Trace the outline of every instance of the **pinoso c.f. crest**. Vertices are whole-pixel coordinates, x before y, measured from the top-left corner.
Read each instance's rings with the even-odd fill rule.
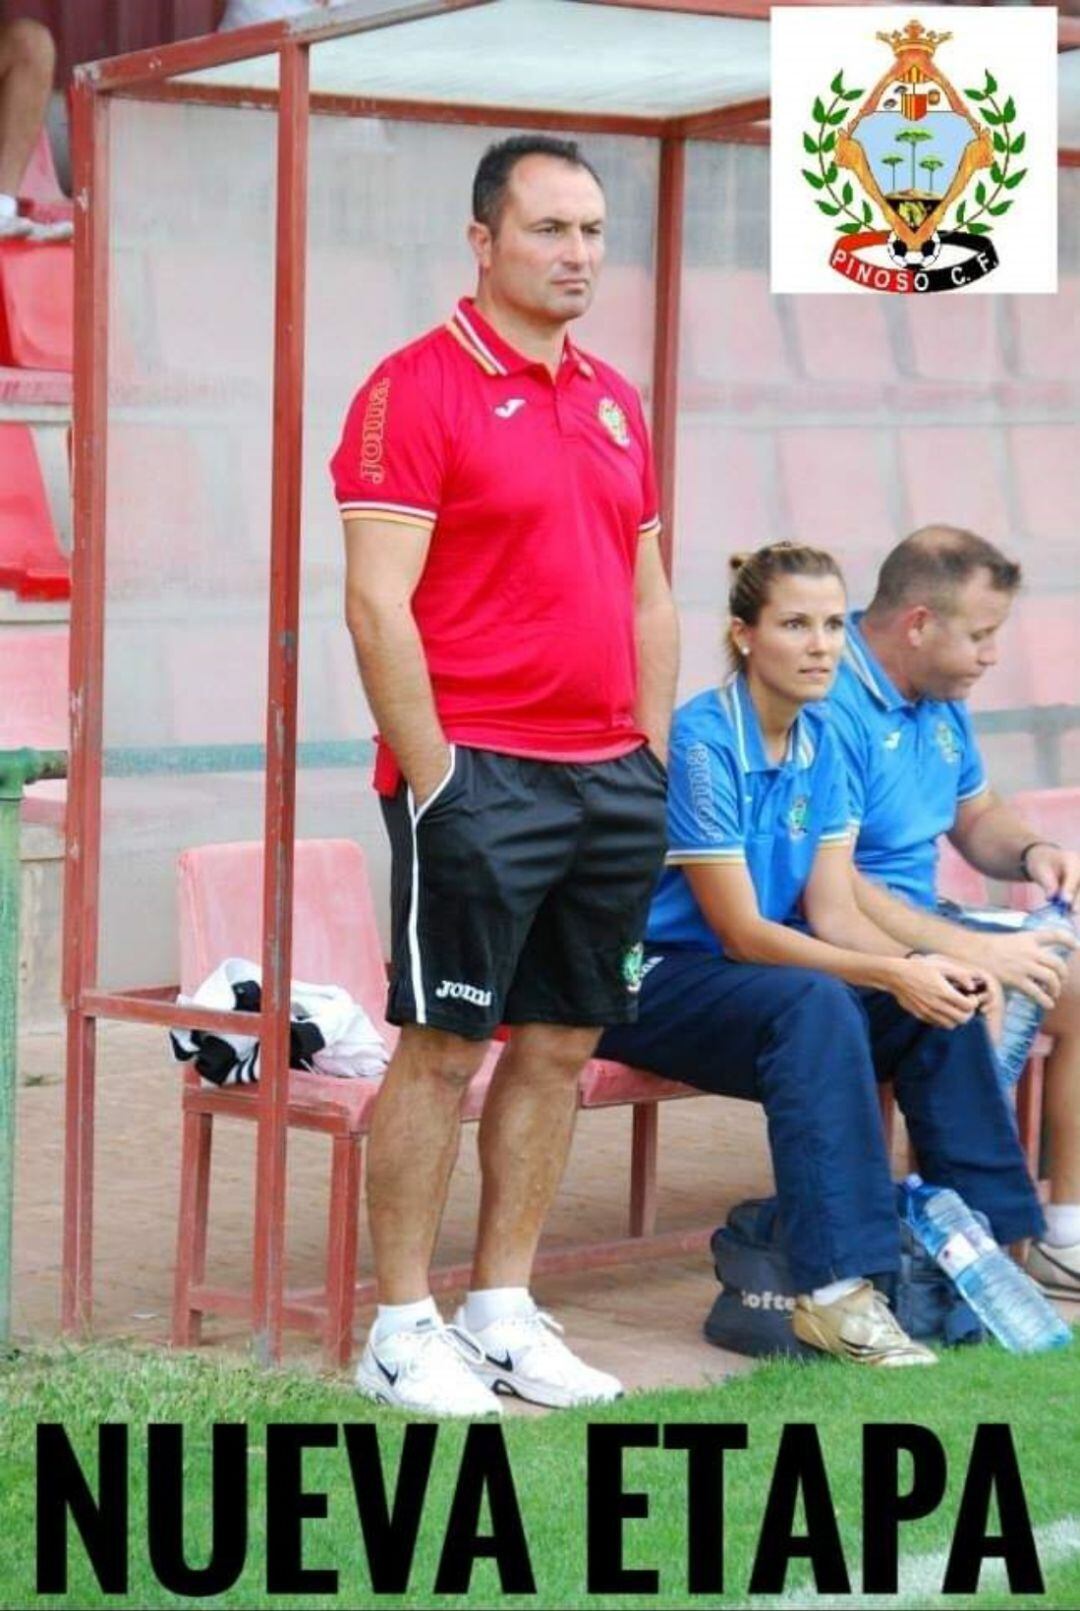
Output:
[[[801,170],[821,213],[837,222],[829,266],[858,287],[896,293],[948,291],[972,284],[998,267],[998,252],[990,237],[997,221],[1010,210],[1027,169],[1022,164],[1027,135],[1017,128],[1017,106],[987,67],[982,85],[958,91],[935,58],[954,36],[933,31],[912,19],[904,28],[874,35],[893,55],[873,89],[847,88],[842,69],[833,77],[827,94],[816,95],[812,107],[813,129],[803,131],[803,153],[814,162]]]

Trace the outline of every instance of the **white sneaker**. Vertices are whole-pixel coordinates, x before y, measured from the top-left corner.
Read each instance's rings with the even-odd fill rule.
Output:
[[[480,1362],[470,1364],[476,1375],[496,1392],[508,1393],[537,1404],[553,1407],[569,1407],[582,1404],[610,1402],[623,1396],[622,1384],[613,1376],[586,1365],[560,1340],[564,1329],[548,1314],[534,1307],[531,1311],[499,1319],[471,1334],[483,1352]],[[455,1315],[455,1325],[464,1324],[464,1309]]]
[[[1026,1272],[1037,1282],[1045,1293],[1068,1298],[1080,1299],[1080,1243],[1069,1246],[1056,1246],[1040,1240],[1031,1242],[1026,1261]]]
[[[355,1375],[356,1386],[362,1394],[376,1401],[430,1416],[478,1417],[501,1414],[501,1404],[473,1371],[483,1357],[482,1350],[461,1326],[446,1326],[440,1321],[425,1321],[415,1328],[399,1331],[378,1340],[370,1333]]]

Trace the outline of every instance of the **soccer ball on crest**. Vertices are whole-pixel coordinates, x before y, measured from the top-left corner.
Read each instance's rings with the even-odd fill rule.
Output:
[[[920,247],[911,249],[895,234],[891,235],[886,247],[890,260],[895,266],[914,270],[929,268],[937,258],[941,249],[940,236],[935,232]]]

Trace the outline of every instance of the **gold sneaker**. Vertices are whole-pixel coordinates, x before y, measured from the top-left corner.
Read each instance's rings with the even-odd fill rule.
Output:
[[[890,1368],[937,1364],[937,1357],[933,1352],[907,1335],[892,1314],[886,1298],[867,1281],[863,1281],[853,1291],[829,1304],[817,1304],[808,1296],[798,1296],[792,1318],[792,1326],[797,1337],[806,1344],[855,1363]]]

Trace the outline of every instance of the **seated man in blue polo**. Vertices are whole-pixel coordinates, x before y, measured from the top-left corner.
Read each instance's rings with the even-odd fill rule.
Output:
[[[1047,1069],[1046,1111],[1049,1122],[1051,1189],[1045,1236],[1029,1253],[1029,1269],[1049,1291],[1080,1295],[1080,958],[1074,956],[1067,967],[1048,947],[1074,943],[1067,930],[994,931],[965,914],[963,924],[943,918],[936,895],[937,839],[945,832],[966,861],[990,878],[1031,881],[1075,904],[1080,883],[1080,856],[1048,842],[990,787],[964,701],[981,675],[997,660],[997,637],[1021,582],[1020,567],[973,533],[945,526],[918,530],[897,546],[881,566],[875,596],[867,610],[849,618],[845,653],[829,703],[832,725],[845,751],[853,817],[858,824],[855,854],[859,903],[866,914],[905,946],[950,954],[993,975],[1004,988],[1021,989],[1048,1011],[1043,1027],[1055,1038]]]
[[[671,732],[667,864],[650,910],[637,1023],[605,1030],[598,1053],[719,1094],[760,1101],[766,1112],[784,1244],[799,1293],[791,1324],[802,1342],[860,1364],[890,1367],[933,1363],[936,1356],[906,1336],[869,1279],[898,1269],[898,1223],[876,1091],[877,1079],[892,1079],[925,1175],[987,1214],[998,1238],[1006,1242],[1040,1231],[1043,1218],[1022,1157],[978,1006],[984,981],[976,970],[936,957],[911,957],[861,913],[855,900],[844,759],[821,707],[841,656],[846,598],[836,562],[822,551],[777,543],[740,564],[730,591],[732,680],[695,696],[676,712]]]

